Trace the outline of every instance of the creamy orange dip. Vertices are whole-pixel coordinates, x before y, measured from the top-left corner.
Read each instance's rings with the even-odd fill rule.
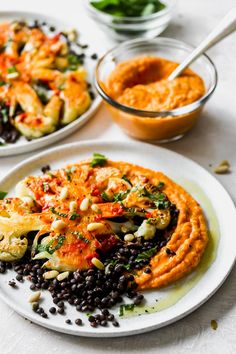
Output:
[[[176,68],[178,64],[163,58],[148,56],[143,56],[119,63],[109,76],[105,84],[106,93],[116,101],[123,105],[137,109],[149,111],[167,111],[182,107],[192,103],[200,99],[205,93],[205,87],[202,78],[195,73],[190,69],[185,70],[182,75],[175,79],[170,81],[167,79],[171,72]],[[141,139],[167,139],[177,135],[182,134],[191,128],[197,118],[199,111],[195,111],[188,114],[175,117],[166,117],[149,118],[136,116],[122,112],[110,107],[114,120],[129,134]]]

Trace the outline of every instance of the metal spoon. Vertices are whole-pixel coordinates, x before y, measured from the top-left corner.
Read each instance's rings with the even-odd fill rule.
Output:
[[[191,54],[172,72],[168,78],[168,80],[172,80],[174,79],[181,74],[183,70],[187,67],[196,59],[208,49],[213,46],[221,40],[236,30],[236,8],[232,8],[228,13],[216,27],[200,44],[197,48],[195,48]]]

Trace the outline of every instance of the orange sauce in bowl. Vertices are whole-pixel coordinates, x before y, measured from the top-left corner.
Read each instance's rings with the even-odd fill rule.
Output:
[[[158,112],[171,110],[188,105],[200,99],[205,93],[205,86],[202,78],[195,73],[190,69],[185,70],[180,76],[173,80],[169,81],[168,77],[178,64],[163,58],[148,56],[143,56],[119,63],[110,75],[105,83],[104,88],[106,92],[111,98],[124,106],[146,111]],[[108,105],[114,119],[126,133],[136,138],[144,140],[160,140],[169,139],[183,134],[191,128],[197,119],[202,107],[185,115],[149,118],[151,117],[142,117],[128,113]]]

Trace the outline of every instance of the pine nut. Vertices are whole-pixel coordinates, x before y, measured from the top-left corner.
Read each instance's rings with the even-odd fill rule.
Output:
[[[91,261],[94,266],[99,269],[102,270],[106,267],[104,265],[98,258],[94,257],[93,257]]]
[[[124,237],[124,241],[128,242],[132,242],[134,239],[134,235],[132,234],[126,234]]]
[[[219,166],[226,166],[230,167],[230,162],[229,164],[228,160],[225,160],[221,161],[221,162]]]
[[[47,279],[52,279],[57,277],[59,273],[59,272],[55,270],[50,270],[52,271],[48,271],[43,274],[43,278],[49,280]]]
[[[30,296],[28,301],[31,303],[37,302],[39,301],[41,296],[41,292],[39,291],[34,292],[31,296]]]
[[[214,172],[218,174],[224,174],[229,172],[229,166],[225,165],[220,165],[222,166],[217,166],[219,167],[215,168]]]
[[[66,223],[64,221],[60,220],[54,220],[51,225],[51,230],[58,231],[60,231],[66,227]]]
[[[71,201],[69,205],[69,209],[71,213],[76,212],[77,208],[77,203],[75,201]]]
[[[81,203],[80,206],[80,210],[83,211],[87,211],[89,206],[89,199],[88,198],[84,198]]]
[[[103,224],[101,223],[97,223],[96,222],[88,224],[87,229],[89,231],[94,231],[102,228],[103,226]]]
[[[58,281],[62,281],[67,278],[68,278],[69,274],[69,271],[65,271],[65,272],[58,274],[57,279]]]
[[[91,209],[95,212],[97,213],[101,212],[100,207],[99,209],[98,205],[94,204],[92,204]]]
[[[69,192],[68,188],[67,187],[63,187],[61,190],[60,194],[60,198],[59,196],[60,200],[64,201],[63,200],[67,199]]]

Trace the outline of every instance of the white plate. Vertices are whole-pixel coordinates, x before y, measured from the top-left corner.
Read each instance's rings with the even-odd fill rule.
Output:
[[[148,331],[165,326],[185,316],[197,308],[212,296],[226,278],[235,262],[236,252],[235,226],[236,210],[228,194],[215,178],[194,162],[180,155],[166,149],[142,143],[126,142],[119,143],[87,141],[58,147],[51,149],[25,161],[13,169],[0,183],[0,190],[9,191],[9,195],[13,195],[14,187],[18,181],[30,174],[39,174],[42,166],[49,163],[53,169],[58,168],[91,156],[93,152],[103,153],[111,159],[128,161],[149,168],[162,171],[186,188],[201,204],[207,218],[210,229],[215,238],[215,247],[214,252],[208,250],[205,257],[209,267],[199,266],[195,272],[175,285],[161,290],[151,291],[145,294],[149,305],[155,303],[155,299],[160,300],[154,305],[160,307],[159,311],[138,316],[133,313],[131,317],[119,319],[120,327],[116,328],[111,325],[107,327],[91,328],[86,319],[83,327],[65,324],[65,319],[69,318],[73,321],[78,317],[85,319],[86,315],[76,312],[74,307],[67,305],[67,316],[51,315],[46,320],[33,312],[27,300],[30,295],[29,284],[26,280],[17,290],[9,288],[8,281],[16,275],[12,272],[0,276],[0,296],[7,304],[20,314],[34,322],[54,330],[75,335],[107,337],[125,336]],[[49,293],[43,292],[43,305],[46,310],[53,304]],[[113,311],[117,315],[118,307]]]
[[[7,156],[20,154],[26,152],[32,151],[62,140],[67,136],[73,133],[87,122],[95,113],[101,103],[101,97],[96,96],[89,109],[76,120],[64,127],[48,135],[28,142],[23,136],[15,143],[4,146],[0,146],[0,156]],[[50,25],[55,26],[56,31],[67,31],[74,27],[70,23],[61,21],[55,18],[47,16],[41,14],[17,11],[0,11],[0,23],[5,21],[20,20],[32,21],[37,20],[41,22],[45,21]],[[81,44],[88,44],[89,48],[85,51],[89,54],[97,53],[100,57],[106,49],[100,43],[97,43],[95,39],[91,43],[91,38],[87,39],[86,36],[86,29],[78,24],[79,39]],[[93,74],[96,62],[93,60],[88,58],[86,61],[85,66],[87,70],[90,83],[93,83]]]

